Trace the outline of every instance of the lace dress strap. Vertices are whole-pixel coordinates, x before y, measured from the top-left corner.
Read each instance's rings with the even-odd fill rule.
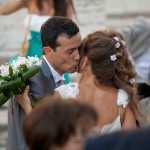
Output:
[[[123,106],[121,107],[126,108],[126,106],[127,106],[129,102],[128,95],[123,89],[119,89],[118,91],[118,95],[117,104],[119,106]],[[120,109],[119,110],[120,112]]]
[[[123,108],[127,108],[126,107],[128,104],[128,96],[126,92],[122,89],[119,89],[118,92],[117,104],[119,107],[119,113],[117,117],[113,122],[113,123],[108,124],[103,127],[101,131],[101,134],[111,133],[112,132],[121,130],[122,126],[121,128],[120,115],[120,111],[121,107],[120,109],[121,105]]]
[[[55,89],[55,91],[59,92],[60,96],[63,98],[76,98],[76,96],[77,96],[79,92],[78,84],[76,81],[75,83],[71,83],[64,85],[62,85]]]

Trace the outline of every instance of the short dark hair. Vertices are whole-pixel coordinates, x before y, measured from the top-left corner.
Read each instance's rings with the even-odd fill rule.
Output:
[[[72,99],[67,99],[63,100],[63,99],[56,97],[46,96],[39,100],[39,101],[35,106],[31,114],[28,116],[26,118],[23,125],[23,131],[25,139],[25,141],[30,150],[48,150],[51,146],[55,145],[60,147],[64,145],[69,140],[70,136],[75,134],[76,128],[78,124],[83,124],[79,122],[83,122],[84,118],[88,118],[88,122],[90,119],[96,123],[97,119],[97,114],[94,108],[86,104],[83,104],[76,100]]]
[[[75,35],[79,32],[79,29],[77,25],[71,20],[65,17],[55,16],[49,19],[42,25],[41,29],[41,33],[42,47],[46,47],[47,46],[51,47],[54,51],[57,49],[55,48],[61,44],[57,42],[57,38],[61,35],[65,35],[69,38],[70,38]]]

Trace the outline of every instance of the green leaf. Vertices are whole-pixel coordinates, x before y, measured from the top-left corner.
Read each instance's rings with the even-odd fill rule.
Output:
[[[9,69],[9,75],[12,79],[13,75],[13,70],[10,64]]]
[[[12,89],[14,95],[22,94],[24,90],[25,86],[23,87]]]
[[[25,81],[36,74],[37,73],[38,73],[40,69],[39,70],[39,66],[35,65],[31,67],[27,70],[27,71],[22,74],[23,80],[24,81]]]
[[[0,92],[4,92],[3,91],[17,88],[24,87],[25,85],[25,84],[22,80],[21,78],[17,78],[17,79],[9,81],[0,85]]]
[[[0,107],[6,102],[13,96],[13,93],[10,91],[6,91],[8,92],[0,93]]]
[[[24,64],[25,65],[20,65],[19,68],[19,75],[20,75],[28,70],[27,66]]]
[[[1,80],[9,81],[10,79],[10,77],[0,77],[0,81]]]
[[[13,96],[13,92],[8,90],[6,91],[3,92],[3,93],[5,97],[11,98]]]

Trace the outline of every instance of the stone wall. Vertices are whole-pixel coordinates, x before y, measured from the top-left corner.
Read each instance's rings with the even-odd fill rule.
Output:
[[[27,11],[28,10],[24,9],[13,14],[5,16],[0,16],[0,57],[11,57],[17,53],[17,51],[21,49],[22,42],[24,38],[25,30],[25,28],[23,22],[25,17],[27,13]],[[74,21],[76,21],[81,29],[81,34],[82,32],[83,38],[88,33],[91,31],[95,30],[95,28],[100,28],[104,27],[105,19],[104,6],[105,0],[83,0],[85,1],[74,0],[75,6],[77,10],[77,14],[79,21],[78,21],[74,19]],[[0,7],[6,2],[9,0],[1,0],[0,3]],[[97,12],[101,12],[102,13],[97,13]],[[1,65],[1,60],[0,63]]]
[[[150,7],[150,1],[148,0],[106,0],[106,16],[106,20],[105,24],[107,28],[113,28],[124,27],[128,25],[131,25],[134,21],[137,16],[143,16],[149,19],[150,19],[150,10],[149,5]]]
[[[82,37],[84,37],[89,33],[98,29],[104,29],[105,27],[110,28],[116,28],[125,26],[133,23],[134,22],[134,18],[139,15],[143,15],[148,18],[150,18],[150,11],[149,7],[150,5],[150,1],[148,0],[125,0],[127,1],[121,0],[74,0],[75,7],[77,11],[78,21],[75,20],[79,26],[81,31]],[[16,54],[19,49],[20,51],[24,37],[25,32],[25,28],[23,22],[27,12],[26,8],[21,10],[13,14],[5,16],[0,16],[0,64],[4,62],[8,61],[8,59]],[[0,7],[5,3],[10,0],[0,0]]]

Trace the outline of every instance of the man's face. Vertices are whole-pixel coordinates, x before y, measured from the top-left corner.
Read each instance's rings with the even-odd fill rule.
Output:
[[[65,73],[65,72],[72,73],[76,72],[77,68],[78,68],[79,58],[80,58],[79,55],[78,49],[81,44],[81,36],[79,32],[77,34],[73,36],[69,39],[66,35],[62,35],[57,38],[57,42],[61,45],[56,48],[55,52],[53,51],[52,53],[50,62],[53,68],[61,75]]]

